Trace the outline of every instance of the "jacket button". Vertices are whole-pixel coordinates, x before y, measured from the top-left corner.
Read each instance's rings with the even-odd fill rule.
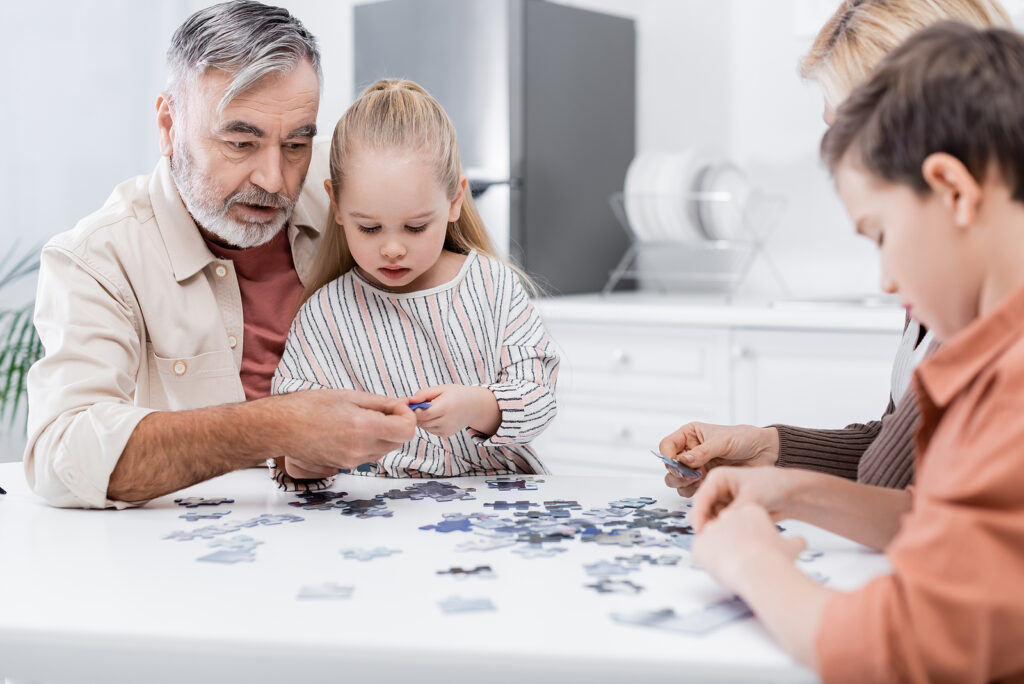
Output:
[[[231,349],[235,349],[237,347],[238,341],[235,335],[234,336],[233,334],[228,336],[229,345]]]
[[[226,277],[228,273],[228,269],[222,264],[218,264],[215,269],[215,273],[217,277],[222,278]]]
[[[187,364],[183,361],[178,361],[174,363],[172,369],[174,374],[180,376],[184,375],[187,371]]]

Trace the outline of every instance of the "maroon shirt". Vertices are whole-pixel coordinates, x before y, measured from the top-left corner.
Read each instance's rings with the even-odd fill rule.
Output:
[[[208,247],[217,258],[233,261],[241,296],[244,327],[240,377],[247,400],[269,396],[272,378],[282,355],[290,325],[298,309],[303,288],[295,269],[287,233],[284,228],[269,242],[260,246],[242,250],[225,248],[207,240]]]

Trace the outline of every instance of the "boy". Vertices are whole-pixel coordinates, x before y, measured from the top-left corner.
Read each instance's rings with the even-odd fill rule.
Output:
[[[917,34],[883,61],[869,82],[857,89],[839,109],[821,149],[857,231],[876,242],[880,251],[884,291],[898,293],[911,315],[941,338],[944,346],[916,370],[912,385],[922,413],[916,437],[917,483],[913,491],[890,490],[772,468],[722,468],[712,471],[694,501],[695,558],[715,577],[746,600],[782,646],[828,681],[1024,681],[1024,320],[1024,37],[1000,28],[982,31],[946,22]],[[851,593],[836,592],[815,584],[792,565],[803,541],[778,537],[770,521],[784,518],[830,523],[854,539],[886,551],[894,571]],[[858,511],[839,525],[832,517]]]

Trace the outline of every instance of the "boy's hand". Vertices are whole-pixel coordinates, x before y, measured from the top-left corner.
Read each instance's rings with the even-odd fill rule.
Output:
[[[410,404],[427,402],[431,404],[429,408],[415,410],[418,426],[426,431],[441,437],[448,437],[468,427],[488,435],[494,434],[500,425],[501,417],[500,410],[493,393],[485,387],[448,384],[431,387],[422,390],[404,400]]]
[[[762,507],[752,503],[737,503],[725,509],[712,521],[706,523],[694,541],[692,551],[694,561],[725,587],[742,595],[746,594],[745,577],[758,571],[764,564],[776,561],[792,564],[807,545],[801,537],[784,538],[780,535],[767,511]]]
[[[789,509],[794,493],[802,480],[801,473],[772,467],[752,468],[725,467],[716,469],[707,475],[704,483],[694,499],[690,520],[698,533],[727,509],[748,504],[755,504],[764,510],[775,522],[790,516]]]
[[[779,452],[778,431],[774,428],[760,428],[748,425],[726,426],[694,422],[684,425],[661,441],[659,451],[665,456],[676,460],[688,467],[706,474],[712,469],[723,465],[748,466],[775,465]],[[670,470],[664,479],[668,486],[676,489],[681,496],[691,497],[703,483],[703,479],[686,478]]]

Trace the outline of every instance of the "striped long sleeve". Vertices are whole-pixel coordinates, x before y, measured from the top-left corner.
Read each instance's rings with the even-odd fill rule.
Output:
[[[540,317],[519,283],[514,290],[500,354],[502,367],[496,382],[486,385],[496,397],[501,412],[502,422],[495,434],[481,442],[484,447],[516,443],[527,443],[545,429],[558,411],[553,390],[556,382],[559,360],[546,334]]]
[[[353,271],[325,286],[306,302],[295,319],[271,388],[274,394],[317,388],[355,389],[392,397],[410,396],[423,388],[446,384],[485,386],[494,393],[503,417],[494,436],[475,434],[469,428],[445,439],[418,429],[414,439],[376,464],[367,474],[420,477],[546,472],[528,443],[548,425],[557,412],[554,394],[559,360],[539,318],[516,274],[501,262],[471,252],[457,276],[447,284],[421,292],[395,293],[379,289]]]

